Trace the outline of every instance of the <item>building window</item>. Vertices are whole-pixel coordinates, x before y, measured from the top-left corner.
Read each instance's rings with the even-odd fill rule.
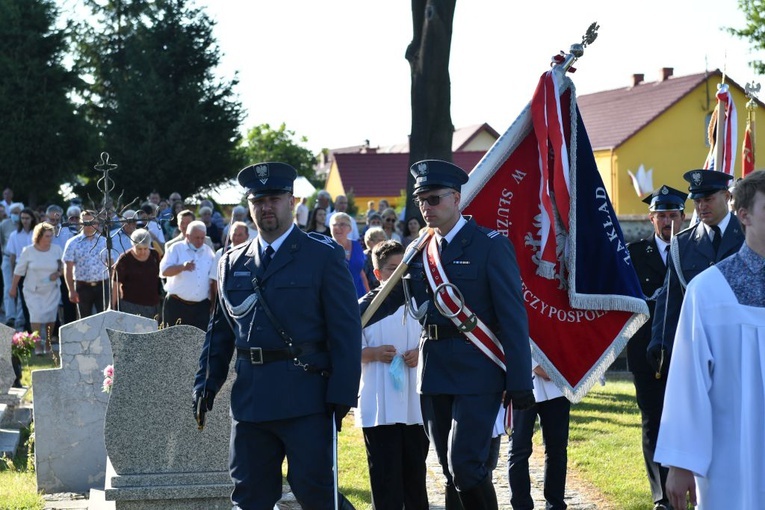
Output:
[[[712,112],[706,113],[704,125],[705,127],[703,134],[705,147],[709,148],[710,147],[709,136],[708,137],[710,123],[712,119]]]

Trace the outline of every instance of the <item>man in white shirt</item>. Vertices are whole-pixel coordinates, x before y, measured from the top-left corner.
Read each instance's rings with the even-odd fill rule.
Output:
[[[514,509],[530,509],[534,506],[530,491],[529,458],[532,452],[532,438],[537,417],[539,418],[545,452],[543,491],[546,503],[545,508],[549,510],[564,510],[567,506],[564,500],[567,469],[567,449],[569,430],[570,402],[552,381],[541,365],[534,363],[532,373],[536,403],[529,409],[513,411],[513,428],[510,442],[509,465],[509,483],[511,495],[511,504]]]
[[[217,275],[214,263],[215,257],[214,252],[205,244],[206,228],[202,221],[192,221],[187,228],[185,241],[175,243],[168,248],[160,263],[160,275],[167,279],[165,287],[167,294],[164,305],[163,322],[167,327],[179,324],[187,324],[206,330],[210,315],[211,299],[214,295]]]
[[[302,197],[299,202],[295,209],[295,222],[301,230],[306,230],[308,220],[309,212],[307,205],[307,197]]]

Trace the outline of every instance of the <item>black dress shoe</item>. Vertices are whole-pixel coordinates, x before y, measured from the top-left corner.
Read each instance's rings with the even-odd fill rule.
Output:
[[[660,503],[655,503],[654,508],[654,510],[671,510],[671,506],[667,503],[663,503],[659,502]]]

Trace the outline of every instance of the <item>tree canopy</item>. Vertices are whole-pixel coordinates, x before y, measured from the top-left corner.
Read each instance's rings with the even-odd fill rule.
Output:
[[[125,201],[145,196],[152,188],[166,194],[176,190],[186,197],[201,187],[221,182],[235,175],[243,163],[236,149],[240,136],[238,131],[243,115],[242,108],[234,91],[237,80],[226,81],[216,78],[214,71],[220,61],[220,52],[212,33],[214,23],[201,9],[189,7],[187,0],[85,0],[101,24],[94,26],[81,25],[84,35],[79,43],[77,69],[81,74],[91,76],[93,81],[86,98],[90,120],[99,128],[100,144],[94,152],[107,151],[119,168],[112,176],[118,189],[124,189]],[[93,187],[98,175],[90,174],[88,193],[98,193]]]
[[[745,27],[741,28],[727,28],[728,32],[735,36],[749,41],[752,47],[757,50],[765,50],[765,2],[753,0],[738,0],[739,8],[744,14],[746,21]],[[754,60],[749,63],[757,74],[765,74],[765,63],[760,60]]]
[[[261,124],[250,129],[241,144],[240,149],[247,164],[254,164],[259,162],[278,161],[290,164],[296,169],[299,175],[315,182],[314,169],[316,159],[310,150],[300,145],[308,142],[306,137],[297,138],[295,132],[287,129],[283,122],[277,129],[273,129],[269,124]]]
[[[67,29],[54,29],[58,12],[52,0],[0,0],[0,128],[0,158],[4,185],[13,188],[16,197],[23,198],[32,206],[55,198],[60,184],[69,180],[88,163],[86,148],[90,139],[90,131],[81,107],[72,101],[71,93],[81,88],[83,84],[75,74],[61,64],[67,48]]]

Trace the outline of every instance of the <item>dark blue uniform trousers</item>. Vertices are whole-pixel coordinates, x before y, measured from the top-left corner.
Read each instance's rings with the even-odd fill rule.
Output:
[[[644,372],[634,372],[634,383],[636,390],[636,400],[642,416],[642,449],[654,503],[668,503],[665,486],[669,469],[660,465],[653,460],[657,441],[666,387],[666,376],[656,380],[655,374]]]
[[[243,510],[272,510],[282,495],[282,464],[286,454],[288,462],[287,480],[298,502],[305,510],[330,510],[334,508],[332,457],[332,421],[325,413],[319,413],[295,418],[256,423],[232,420],[230,456],[230,474],[235,486],[231,497],[233,505]]]
[[[433,444],[447,481],[447,485],[454,485],[460,491],[469,490],[479,485],[490,473],[486,463],[490,456],[490,446],[494,426],[501,401],[501,393],[467,395],[421,394],[421,409],[428,437]]]
[[[537,415],[539,416],[545,449],[544,492],[547,510],[562,510],[567,508],[564,498],[567,466],[567,448],[569,429],[570,401],[564,396],[536,403],[529,410],[513,411],[513,429],[510,446],[509,467],[509,482],[511,493],[511,503],[514,510],[532,510],[534,506],[530,491],[529,458],[532,452],[532,439]]]

